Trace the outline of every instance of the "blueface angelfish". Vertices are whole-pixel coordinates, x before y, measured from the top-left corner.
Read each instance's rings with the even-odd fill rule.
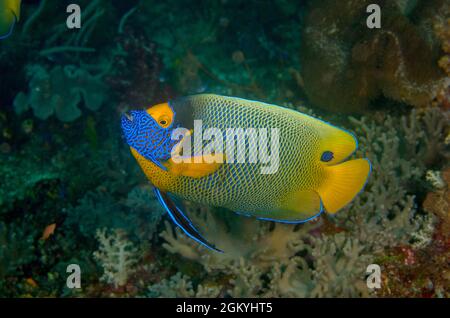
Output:
[[[12,34],[15,24],[19,21],[20,15],[20,10],[21,0],[0,0],[0,40],[8,37]]]
[[[289,223],[301,223],[312,219],[324,212],[333,214],[345,206],[363,189],[371,170],[371,163],[365,158],[345,160],[357,150],[357,140],[352,134],[323,121],[290,109],[255,101],[208,94],[202,94],[175,99],[169,102],[152,106],[145,110],[136,110],[123,115],[121,120],[124,136],[135,158],[154,187],[157,197],[172,219],[185,233],[198,242],[216,251],[220,251],[203,237],[172,197],[176,197],[206,205],[226,208],[235,212],[265,220]],[[233,127],[244,128],[277,128],[279,132],[278,152],[279,166],[275,173],[261,174],[262,162],[227,162],[227,140],[223,142],[224,162],[210,161],[204,156],[198,161],[194,153],[181,153],[179,145],[185,145],[187,137],[195,136],[195,122],[200,120],[204,129],[211,128],[223,131]],[[193,160],[180,163],[174,160],[174,155],[191,156]],[[174,139],[173,133],[183,128],[186,133],[182,136]],[[262,147],[248,145],[248,152],[256,151]],[[236,137],[225,134],[225,139]]]

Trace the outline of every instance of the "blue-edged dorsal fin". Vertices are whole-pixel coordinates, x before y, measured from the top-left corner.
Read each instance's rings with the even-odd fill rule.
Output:
[[[208,248],[217,252],[223,253],[223,251],[217,248],[202,237],[198,231],[194,226],[191,221],[175,204],[168,195],[168,194],[156,188],[154,188],[155,195],[160,203],[165,209],[174,223],[183,230],[184,233],[199,243]]]

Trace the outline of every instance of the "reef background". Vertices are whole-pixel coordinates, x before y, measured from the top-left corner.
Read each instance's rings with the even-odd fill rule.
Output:
[[[67,30],[65,8],[71,1],[42,0],[22,4],[22,16],[11,37],[0,42],[0,297],[398,297],[450,297],[449,135],[450,9],[448,1],[432,0],[358,1],[288,1],[225,0],[211,1],[108,1],[104,0],[78,1],[82,9],[82,29]],[[260,100],[289,107],[324,119],[356,133],[361,144],[357,155],[370,157],[374,171],[364,192],[335,217],[324,215],[317,221],[295,226],[256,221],[224,211],[189,205],[189,213],[211,242],[219,242],[226,253],[221,255],[205,249],[175,230],[153,196],[150,187],[122,139],[119,121],[121,112],[162,102],[171,97],[207,92]],[[366,27],[366,5],[377,2],[382,8],[382,28],[371,30]],[[382,289],[369,290],[366,285],[366,266],[372,263],[381,265]],[[82,289],[66,288],[67,264],[80,264]]]

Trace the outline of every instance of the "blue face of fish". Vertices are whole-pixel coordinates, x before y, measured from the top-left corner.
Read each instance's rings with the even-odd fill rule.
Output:
[[[173,146],[179,141],[171,139],[173,127],[164,128],[159,125],[145,110],[135,110],[121,116],[121,125],[125,139],[128,145],[133,148],[144,157],[156,164],[163,169],[166,170],[165,166],[162,166],[161,161],[169,160]]]

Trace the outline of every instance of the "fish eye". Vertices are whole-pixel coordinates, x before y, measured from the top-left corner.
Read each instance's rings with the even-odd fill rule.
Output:
[[[334,157],[334,156],[333,152],[329,151],[324,151],[321,156],[321,159],[320,160],[324,162],[328,162],[332,160]]]
[[[158,123],[164,128],[165,128],[169,125],[170,121],[168,116],[164,115],[163,114],[160,118],[159,116]]]

